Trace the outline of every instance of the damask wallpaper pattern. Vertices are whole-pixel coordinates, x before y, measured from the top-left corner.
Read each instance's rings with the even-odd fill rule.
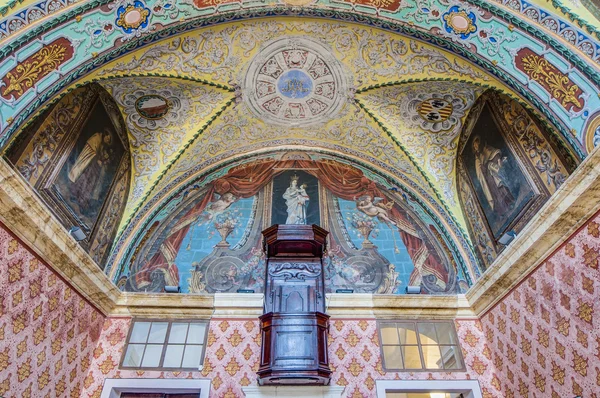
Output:
[[[104,316],[68,285],[0,224],[0,329],[0,396],[7,398],[46,397],[65,397],[78,398],[92,360],[92,354],[99,339]]]
[[[561,398],[578,395],[597,398],[600,385],[600,324],[594,308],[594,298],[600,288],[600,214],[597,214],[480,320],[455,320],[466,368],[465,372],[383,372],[375,319],[336,319],[331,322],[329,345],[330,362],[334,375],[332,384],[346,387],[343,397],[373,397],[376,379],[479,379],[484,398],[535,397]],[[243,397],[242,386],[255,385],[260,349],[259,325],[257,319],[211,319],[203,370],[195,372],[121,371],[118,366],[130,323],[130,318],[105,318],[42,263],[0,224],[0,257],[3,263],[0,269],[0,282],[4,288],[0,296],[0,395],[7,397],[51,396],[80,397],[100,397],[104,378],[208,378],[212,380],[211,397]]]
[[[487,360],[493,361],[500,382],[499,389],[505,398],[520,397],[546,397],[557,398],[577,396],[600,398],[600,316],[595,313],[600,289],[600,215],[596,215],[497,305],[481,319],[487,342],[483,354]]]
[[[171,372],[119,370],[118,367],[130,323],[129,318],[107,318],[104,323],[102,335],[94,354],[91,370],[84,382],[82,397],[100,398],[104,378],[208,378],[212,380],[210,398],[244,398],[242,387],[256,385],[256,372],[259,366],[260,342],[259,323],[257,319],[211,319],[203,370],[197,372]],[[409,373],[385,372],[382,367],[376,323],[374,319],[359,320],[341,319],[330,322],[329,353],[331,367],[334,372],[331,385],[346,386],[342,397],[353,398],[375,397],[375,379],[433,380],[454,380],[479,378],[482,386],[491,386],[497,384],[492,362],[483,355],[486,345],[481,324],[474,320],[461,320],[456,322],[460,341],[468,339],[472,345],[462,343],[464,359],[467,367],[467,372],[421,372]],[[485,398],[500,397],[492,387],[483,387],[489,394]]]

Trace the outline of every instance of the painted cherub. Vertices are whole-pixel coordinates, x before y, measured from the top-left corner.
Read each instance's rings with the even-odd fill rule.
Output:
[[[356,201],[355,197],[356,205],[357,209],[362,212],[371,217],[377,217],[381,221],[387,224],[397,226],[397,223],[390,219],[388,212],[394,205],[393,201],[386,203],[382,203],[383,198],[377,197],[373,199],[370,195],[363,195]]]

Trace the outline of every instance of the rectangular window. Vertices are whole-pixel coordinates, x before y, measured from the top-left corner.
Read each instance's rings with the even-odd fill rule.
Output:
[[[463,370],[464,367],[455,329],[452,322],[427,322],[405,321],[379,321],[379,328],[383,362],[385,370]]]
[[[197,370],[202,363],[208,322],[204,321],[162,321],[141,320],[133,322],[129,334],[121,365],[122,368],[176,369]]]

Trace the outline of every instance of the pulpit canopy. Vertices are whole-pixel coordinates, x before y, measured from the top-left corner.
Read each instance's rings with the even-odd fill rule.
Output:
[[[282,225],[274,225],[266,229],[262,233],[264,238],[263,243],[263,247],[268,258],[279,257],[313,257],[322,258],[323,254],[326,249],[326,237],[328,232],[316,225]]]

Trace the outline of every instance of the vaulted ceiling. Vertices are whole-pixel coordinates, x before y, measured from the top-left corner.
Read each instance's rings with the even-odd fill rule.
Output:
[[[63,2],[26,0],[6,7],[0,25],[0,145],[7,147],[34,116],[77,86],[97,81],[115,98],[128,128],[133,169],[130,193],[120,231],[181,185],[226,160],[277,147],[308,147],[341,154],[386,171],[407,186],[418,187],[421,198],[464,229],[464,217],[458,201],[455,172],[458,142],[463,123],[476,99],[489,88],[500,91],[518,100],[545,123],[574,155],[582,159],[593,148],[594,132],[589,129],[598,122],[600,45],[595,17],[583,7],[542,1],[469,1],[427,0],[405,1],[345,0],[221,1],[128,0]],[[306,94],[297,87],[275,89],[276,78],[293,70],[301,70],[298,79],[311,85]],[[147,103],[146,112],[159,112],[158,117],[144,117],[140,100]],[[288,96],[274,94],[285,89],[295,91]]]

